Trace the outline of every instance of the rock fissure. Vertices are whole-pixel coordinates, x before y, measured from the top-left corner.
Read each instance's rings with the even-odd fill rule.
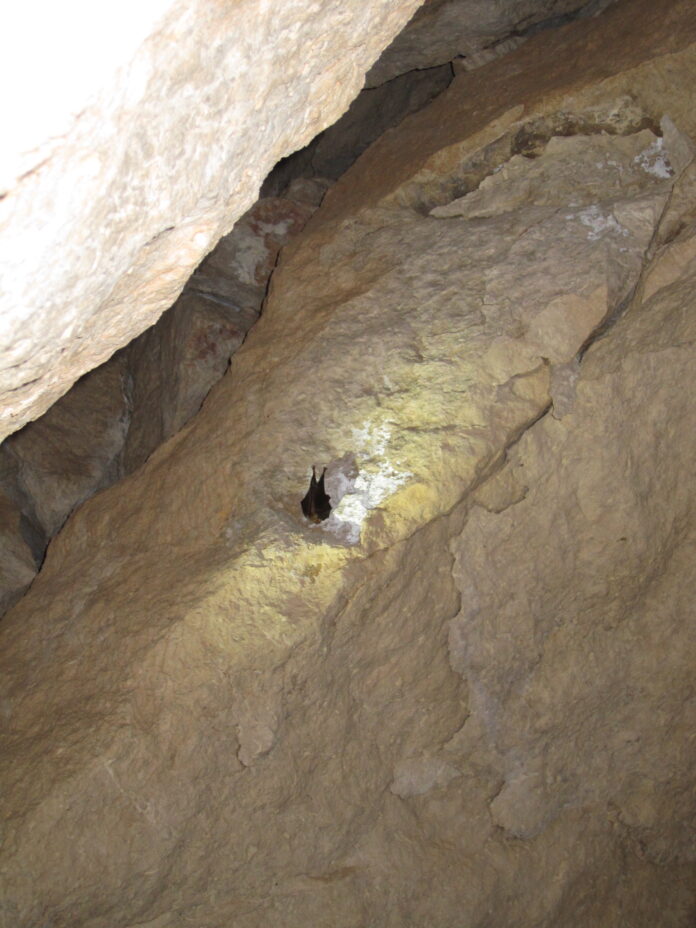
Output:
[[[610,106],[576,113],[560,111],[546,116],[533,118],[523,122],[516,121],[499,136],[477,151],[465,154],[465,159],[438,189],[433,189],[431,183],[424,186],[421,192],[412,184],[407,188],[411,207],[421,215],[433,215],[432,211],[477,190],[486,179],[497,173],[517,154],[530,159],[539,158],[553,138],[570,138],[576,136],[608,135],[628,136],[648,129],[658,138],[662,138],[662,131],[658,122],[641,110],[631,97],[625,96]]]
[[[660,241],[664,240],[664,227],[665,220],[671,213],[675,191],[679,176],[692,162],[679,164],[679,173],[675,179],[675,183],[670,190],[663,207],[655,223],[653,234],[645,249],[640,272],[634,285],[630,291],[589,336],[578,352],[578,362],[581,363],[586,352],[596,341],[604,337],[607,333],[625,313],[630,311],[631,306],[643,286],[645,278],[649,271]],[[669,119],[670,129],[673,135],[674,128]]]

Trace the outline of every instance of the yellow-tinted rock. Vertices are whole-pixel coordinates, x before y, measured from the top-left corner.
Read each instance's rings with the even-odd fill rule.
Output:
[[[643,303],[643,282],[689,235],[690,205],[669,197],[686,176],[684,146],[663,136],[672,172],[649,171],[633,160],[656,146],[665,112],[678,132],[690,134],[694,14],[685,2],[660,11],[638,0],[548,41],[533,40],[493,70],[476,116],[465,74],[439,102],[373,147],[334,189],[278,266],[263,314],[197,417],[129,478],[85,504],[57,537],[29,594],[7,616],[1,630],[5,928],[55,921],[98,928],[117,925],[354,926],[632,925],[689,927],[694,915],[692,821],[693,512],[694,408],[688,386],[695,362],[690,261],[674,262]],[[557,134],[568,140],[559,174],[582,168],[594,137],[627,174],[627,186],[609,181],[581,203],[520,201],[518,187],[477,218],[431,216],[431,210],[460,198],[517,155],[540,169]],[[313,465],[325,466],[334,512],[318,527],[303,520],[299,507]]]

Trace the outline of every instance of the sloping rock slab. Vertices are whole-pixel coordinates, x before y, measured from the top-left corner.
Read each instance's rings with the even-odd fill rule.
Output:
[[[301,147],[340,116],[359,91],[365,72],[418,6],[418,0],[376,0],[368,5],[322,4],[299,0],[272,7],[260,0],[230,3],[155,1],[117,11],[102,10],[85,43],[69,16],[44,21],[49,40],[39,55],[43,78],[23,70],[34,60],[37,38],[22,9],[10,23],[27,31],[8,35],[8,48],[25,48],[24,55],[14,56],[23,79],[11,76],[15,92],[6,97],[21,104],[6,120],[0,176],[0,312],[3,355],[0,364],[0,439],[40,415],[84,373],[100,364],[150,325],[175,302],[191,272],[256,198],[262,180],[280,158]]]

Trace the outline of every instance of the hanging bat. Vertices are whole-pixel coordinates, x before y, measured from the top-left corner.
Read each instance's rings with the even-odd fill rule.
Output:
[[[324,479],[326,471],[324,467],[321,477],[317,481],[315,467],[313,466],[309,488],[307,493],[301,502],[302,511],[305,517],[312,522],[318,523],[328,518],[331,511],[330,498],[325,491]]]

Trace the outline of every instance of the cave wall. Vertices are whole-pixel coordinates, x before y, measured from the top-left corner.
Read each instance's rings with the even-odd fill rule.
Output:
[[[264,312],[197,416],[131,476],[80,507],[51,545],[43,571],[2,624],[2,695],[3,925],[178,926],[511,925],[690,926],[696,913],[693,830],[694,616],[693,402],[696,187],[690,90],[696,76],[696,19],[688,3],[624,0],[601,16],[532,38],[509,57],[458,77],[442,97],[374,144],[335,186],[276,268]],[[318,527],[303,521],[299,507],[312,464],[325,465],[334,513]]]
[[[97,368],[83,376],[44,414],[0,443],[0,493],[7,508],[0,541],[0,618],[28,587],[41,564],[48,544],[78,505],[139,467],[162,442],[181,428],[197,412],[210,389],[227,370],[229,360],[259,316],[270,277],[283,244],[299,232],[321,201],[330,181],[300,177],[291,183],[286,196],[259,198],[195,270],[175,304],[161,316],[157,323]]]
[[[472,4],[430,4],[411,20],[382,56],[387,63],[397,55],[401,68],[417,67],[359,93],[341,118],[302,149],[279,162],[264,181],[260,198],[234,225],[196,269],[176,302],[153,326],[94,371],[80,378],[59,401],[0,445],[0,489],[15,515],[7,517],[0,543],[0,616],[27,588],[41,564],[47,545],[77,505],[139,466],[153,450],[195,415],[211,386],[223,375],[232,355],[258,317],[279,249],[300,231],[327,189],[377,137],[429,102],[450,84],[463,48],[479,50],[465,59],[467,69],[520,43],[529,32],[553,27],[569,17],[596,15],[598,3],[579,5],[561,0],[525,0],[494,10],[477,0]],[[458,60],[439,64],[447,51]]]
[[[599,15],[614,0],[515,0],[509,3],[492,0],[426,0],[377,60],[366,76],[366,87],[376,87],[414,69],[432,68],[454,60],[459,69],[470,70],[511,51],[537,32],[580,18]]]
[[[16,16],[7,44],[26,86],[26,96],[12,96],[0,173],[0,265],[3,354],[0,371],[0,438],[40,415],[79,378],[153,323],[174,302],[192,271],[256,198],[262,180],[280,158],[301,147],[344,112],[361,87],[365,72],[418,6],[418,0],[381,0],[365,5],[295,1],[274,8],[258,0],[238,0],[230,4],[161,0],[126,10],[104,8],[99,23],[87,19],[77,31],[69,17],[47,18],[41,34],[54,30],[39,64],[41,80],[25,71],[35,43],[26,14]]]

